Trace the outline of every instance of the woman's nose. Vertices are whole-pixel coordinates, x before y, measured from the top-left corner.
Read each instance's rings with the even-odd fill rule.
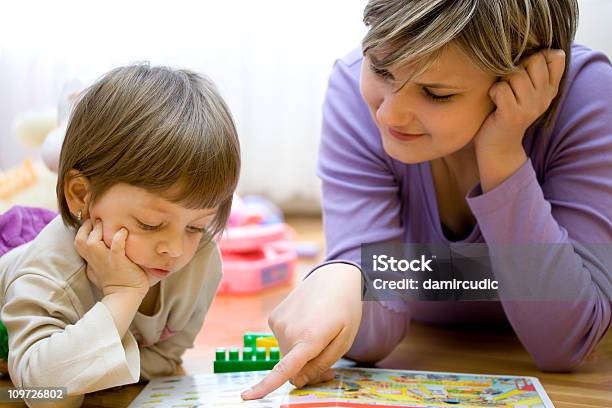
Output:
[[[414,121],[415,114],[409,99],[402,95],[390,91],[386,93],[376,111],[376,118],[379,124],[390,127],[402,128]]]

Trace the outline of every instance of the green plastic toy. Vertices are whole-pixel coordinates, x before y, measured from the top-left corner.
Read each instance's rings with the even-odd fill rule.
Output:
[[[6,328],[4,324],[0,321],[0,358],[4,360],[4,361],[8,361],[8,333]]]
[[[245,333],[243,340],[243,347],[242,354],[237,346],[229,349],[229,353],[225,348],[217,348],[216,351],[214,365],[214,373],[220,373],[270,370],[277,364],[280,359],[280,352],[278,347],[271,347],[269,348],[256,346],[258,339],[273,339],[272,333]]]

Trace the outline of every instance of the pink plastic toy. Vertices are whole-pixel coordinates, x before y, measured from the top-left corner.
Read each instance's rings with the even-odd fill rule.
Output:
[[[295,272],[295,265],[297,257],[293,242],[294,232],[287,224],[286,223],[236,225],[228,227],[219,242],[223,263],[223,276],[217,294],[253,294],[270,287],[291,283]],[[234,220],[241,218],[239,214],[235,215]],[[236,213],[233,207],[232,212]],[[253,219],[252,215],[248,218]]]

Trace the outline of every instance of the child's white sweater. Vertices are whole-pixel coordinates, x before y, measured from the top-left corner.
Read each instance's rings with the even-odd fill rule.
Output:
[[[87,279],[84,261],[73,247],[75,231],[65,227],[59,215],[43,229],[34,241],[11,250],[0,258],[0,291],[1,319],[9,331],[9,369],[12,380],[16,387],[67,387],[68,398],[57,406],[80,406],[83,394],[158,376],[172,375],[185,350],[191,347],[213,299],[222,274],[220,254],[214,241],[202,246],[184,268],[161,281],[160,292],[153,317],[137,313],[127,333],[120,339],[109,310],[100,301],[103,294]],[[36,401],[26,401],[31,408],[38,405]]]

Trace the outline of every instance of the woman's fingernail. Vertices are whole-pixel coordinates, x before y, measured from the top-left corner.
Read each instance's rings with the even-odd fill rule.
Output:
[[[246,399],[252,397],[253,393],[253,389],[251,388],[245,391],[241,394],[241,398]]]

